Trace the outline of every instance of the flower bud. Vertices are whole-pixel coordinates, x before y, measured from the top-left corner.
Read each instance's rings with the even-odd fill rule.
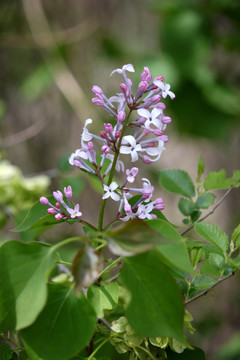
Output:
[[[148,156],[144,155],[142,159],[144,163],[149,164],[153,163],[152,162],[152,161]]]
[[[119,111],[118,115],[117,116],[117,120],[122,123],[125,119],[126,117],[126,115],[124,111]]]
[[[163,124],[167,124],[171,123],[172,119],[168,116],[164,116],[164,118],[163,116],[161,120]]]
[[[101,149],[103,152],[103,153],[107,154],[111,151],[110,150],[109,146],[105,145],[103,145]]]
[[[62,202],[63,198],[63,195],[61,191],[57,190],[58,191],[54,191],[53,194],[54,197],[57,201]]]
[[[94,145],[92,141],[89,141],[88,144],[88,149],[90,150],[94,149]]]
[[[102,89],[98,86],[96,85],[95,84],[92,88],[92,92],[96,95],[102,95],[103,93]]]
[[[167,135],[163,135],[162,134],[161,139],[163,142],[168,142],[169,140],[168,136]]]
[[[156,103],[159,102],[160,98],[161,100],[161,96],[159,95],[154,95],[153,97],[152,95],[151,101],[152,103]]]
[[[121,136],[121,132],[120,131],[116,131],[115,134],[115,138],[120,138]]]
[[[54,214],[56,212],[54,208],[48,208],[48,210],[47,210],[49,214]]]
[[[111,134],[113,132],[113,128],[111,124],[109,123],[104,123],[104,128],[106,132],[107,133]]]
[[[40,203],[44,205],[48,205],[49,203],[48,199],[45,197],[41,197],[40,199]]]
[[[99,106],[103,106],[104,105],[104,101],[101,97],[100,94],[98,97],[92,98],[92,102],[96,105]]]
[[[145,81],[141,81],[138,86],[138,89],[141,91],[145,92],[148,88],[148,83]]]
[[[55,208],[61,209],[61,206],[59,202],[56,202],[55,206],[57,207]]]
[[[162,110],[166,109],[166,105],[164,103],[160,102],[156,105],[157,108]]]
[[[120,88],[124,94],[125,93],[127,92],[127,85],[125,83],[122,83],[120,84]]]
[[[107,135],[105,131],[100,131],[100,136],[105,139],[107,136]]]
[[[156,136],[160,136],[164,133],[159,129],[155,129],[154,132],[154,133]]]
[[[70,185],[66,188],[65,186],[64,189],[64,193],[67,199],[71,199],[72,197],[72,189]]]
[[[64,216],[59,213],[55,215],[56,220],[58,221],[62,219],[63,217]]]

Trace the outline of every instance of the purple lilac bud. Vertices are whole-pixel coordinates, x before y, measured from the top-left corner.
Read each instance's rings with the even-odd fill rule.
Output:
[[[106,132],[107,133],[111,134],[113,132],[113,128],[111,124],[109,123],[104,123],[104,128]]]
[[[145,81],[141,81],[138,86],[138,89],[143,92],[145,92],[148,88],[148,83]]]
[[[162,110],[166,109],[166,105],[164,103],[160,102],[156,105],[157,108]]]
[[[62,219],[63,217],[64,216],[59,213],[55,215],[56,220],[58,221]]]
[[[40,199],[40,203],[44,205],[48,205],[49,204],[49,200],[45,197],[41,197]]]
[[[154,103],[158,103],[161,98],[161,96],[159,95],[155,95],[151,98],[151,102]]]
[[[100,106],[104,106],[104,101],[100,95],[98,95],[98,97],[93,98],[92,101],[95,105]]]
[[[71,199],[72,197],[72,189],[70,185],[66,188],[65,186],[64,189],[64,193],[67,199]]]
[[[54,197],[57,201],[62,202],[63,198],[63,195],[61,191],[57,190],[58,191],[54,191],[53,194]]]
[[[121,132],[120,131],[116,131],[115,134],[115,138],[120,138],[121,136]]]
[[[94,145],[92,141],[89,141],[88,144],[88,149],[90,150],[94,149]]]
[[[110,152],[110,148],[106,145],[103,145],[101,149],[105,154],[108,154]]]
[[[123,93],[126,93],[128,89],[127,90],[127,85],[125,83],[121,83],[120,85],[120,89],[121,89]]]
[[[153,163],[152,162],[152,161],[148,156],[144,155],[142,159],[144,163],[149,164]]]
[[[95,84],[92,88],[92,92],[96,95],[102,95],[103,93],[102,89],[98,86],[96,85]]]
[[[161,139],[164,143],[169,141],[169,139],[167,135],[163,135],[162,134]]]
[[[122,123],[125,119],[126,117],[126,113],[123,111],[119,111],[119,112],[117,116],[117,120]]]
[[[48,210],[47,210],[49,214],[55,214],[55,212],[56,212],[54,208],[48,208]]]
[[[105,139],[107,136],[107,135],[105,131],[100,131],[100,136]]]
[[[172,122],[172,119],[168,116],[164,116],[161,120],[163,124],[168,124]]]
[[[155,128],[154,133],[156,136],[160,136],[164,134],[163,133],[161,130],[157,129],[156,130]]]
[[[59,202],[55,202],[57,203],[55,205],[57,209],[61,209],[61,206]]]

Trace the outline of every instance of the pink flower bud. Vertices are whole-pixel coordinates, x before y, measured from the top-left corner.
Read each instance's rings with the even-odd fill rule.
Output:
[[[120,88],[124,94],[125,93],[127,92],[127,85],[125,83],[122,83],[120,84]]]
[[[148,83],[151,82],[152,78],[152,76],[150,73],[148,76],[147,74],[146,80]]]
[[[152,80],[152,76],[151,75],[148,67],[144,67],[144,69],[141,75],[141,80],[143,81],[150,82]]]
[[[105,154],[108,154],[110,152],[110,148],[106,145],[103,145],[101,149]]]
[[[100,131],[100,135],[102,138],[106,138],[107,135],[105,131]]]
[[[81,168],[81,164],[78,160],[74,160],[73,162],[74,166],[79,167],[77,168]]]
[[[148,156],[144,155],[142,159],[144,163],[149,164],[153,163],[152,162],[152,161]]]
[[[102,95],[103,93],[102,89],[98,86],[96,85],[95,84],[92,88],[92,92],[96,95]]]
[[[161,130],[157,129],[156,130],[155,128],[154,133],[156,136],[161,136],[163,133]]]
[[[165,207],[164,204],[156,204],[155,208],[156,210],[160,210],[160,211],[164,210]]]
[[[138,86],[138,89],[141,91],[145,92],[148,88],[148,83],[145,81],[141,81]]]
[[[153,80],[158,80],[163,82],[164,80],[164,76],[158,76]]]
[[[64,216],[59,213],[55,215],[56,220],[58,221],[62,219],[63,217]]]
[[[157,103],[161,98],[161,96],[159,95],[155,95],[151,98],[151,102],[153,103]]]
[[[171,123],[172,119],[168,116],[164,116],[161,120],[163,124],[167,124]]]
[[[115,138],[120,138],[121,136],[121,132],[120,131],[116,131],[115,134]]]
[[[119,111],[118,115],[117,116],[117,120],[122,123],[125,119],[126,117],[126,115],[124,111]]]
[[[164,203],[164,199],[162,198],[157,198],[155,201],[156,204],[163,204]]]
[[[48,199],[45,197],[41,197],[40,199],[40,203],[44,205],[48,205],[49,203]]]
[[[88,149],[90,150],[94,149],[94,145],[92,141],[89,141],[88,144]]]
[[[124,205],[124,209],[126,213],[130,213],[132,211],[131,206],[127,201],[126,201]]]
[[[162,134],[161,139],[164,143],[169,141],[169,139],[167,135],[163,135]]]
[[[149,142],[147,146],[150,147],[154,147],[155,145],[155,143],[154,142],[150,142],[150,144]]]
[[[104,105],[104,101],[99,94],[98,97],[92,98],[92,102],[96,105],[99,106],[103,106]]]
[[[56,202],[55,206],[57,207],[55,208],[61,209],[61,206],[59,202]]]
[[[62,202],[63,198],[63,195],[61,191],[57,190],[58,191],[54,191],[53,194],[54,197],[57,201]]]
[[[157,219],[157,215],[153,214],[151,214],[152,219]]]
[[[162,110],[166,109],[166,105],[164,103],[160,102],[156,105],[157,108]]]
[[[142,192],[143,197],[146,199],[150,197],[152,193],[153,192],[149,189],[144,189]]]
[[[131,79],[128,78],[128,84],[130,88],[132,86],[132,82]]]
[[[104,123],[104,128],[106,132],[107,133],[111,134],[113,132],[113,128],[111,124],[109,123]]]
[[[71,199],[72,197],[72,189],[70,185],[66,188],[65,186],[64,189],[64,193],[67,199]]]
[[[49,214],[54,214],[55,213],[55,209],[53,208],[48,208],[48,210],[47,210]]]
[[[151,132],[147,129],[144,129],[143,131],[144,135],[147,135]]]

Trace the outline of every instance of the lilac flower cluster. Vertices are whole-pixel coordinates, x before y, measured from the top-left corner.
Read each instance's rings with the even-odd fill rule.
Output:
[[[49,206],[48,211],[49,214],[55,214],[55,217],[58,221],[62,219],[64,220],[72,218],[72,219],[76,218],[79,219],[82,215],[79,204],[76,204],[73,209],[72,206],[71,202],[72,194],[72,190],[71,186],[66,187],[64,189],[64,194],[63,196],[62,192],[58,190],[53,192],[53,195],[56,201],[55,205],[49,202],[49,200],[45,197],[41,197],[40,200],[41,204]],[[64,196],[65,194],[65,196],[67,200],[67,205],[63,198]]]
[[[153,79],[148,67],[144,67],[136,94],[133,95],[132,82],[127,76],[127,72],[135,72],[133,65],[128,64],[119,69],[114,70],[111,74],[118,73],[122,75],[123,81],[120,85],[121,92],[109,98],[104,93],[100,86],[94,85],[92,89],[94,96],[92,102],[106,110],[113,119],[112,123],[104,123],[104,129],[97,135],[88,129],[92,123],[92,119],[86,120],[81,137],[81,147],[71,154],[69,161],[71,165],[97,176],[101,181],[104,191],[103,200],[110,198],[116,202],[120,202],[118,211],[117,218],[126,221],[133,218],[150,219],[157,217],[151,211],[164,209],[163,199],[159,198],[153,201],[151,200],[154,189],[148,179],[142,177],[142,188],[136,188],[130,187],[138,173],[138,167],[125,170],[124,162],[118,158],[124,155],[130,155],[131,162],[141,160],[148,165],[160,159],[169,137],[163,133],[172,119],[164,114],[165,106],[162,100],[168,96],[172,99],[176,98],[168,83],[164,83],[164,77],[160,76]],[[48,204],[57,219],[63,218],[67,216],[80,218],[79,204],[73,209],[63,201],[62,194],[57,190],[58,197],[54,196],[68,214],[62,213],[58,207]],[[121,186],[112,179],[114,170],[125,173],[126,179]],[[140,195],[134,204],[130,200],[135,195]],[[130,120],[133,111],[135,111],[135,118]]]

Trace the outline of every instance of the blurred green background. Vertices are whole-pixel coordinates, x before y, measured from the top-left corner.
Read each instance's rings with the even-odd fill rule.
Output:
[[[187,170],[195,178],[199,154],[203,156],[207,171],[225,168],[230,176],[233,170],[240,167],[240,2],[236,0],[80,0],[22,0],[0,0],[0,154],[2,163],[0,167],[0,186],[2,218],[0,222],[5,230],[11,228],[11,221],[7,223],[6,202],[14,217],[20,209],[24,215],[30,203],[36,201],[42,190],[46,194],[51,190],[71,183],[76,195],[81,194],[81,203],[93,222],[97,219],[96,209],[100,203],[101,197],[92,196],[96,183],[87,184],[87,178],[74,171],[69,173],[66,163],[69,154],[79,147],[81,128],[86,118],[92,117],[99,130],[103,121],[108,121],[108,115],[91,103],[91,89],[94,84],[100,85],[109,96],[118,91],[120,78],[116,76],[108,77],[112,70],[125,64],[132,63],[137,71],[132,78],[138,79],[143,66],[148,66],[154,76],[163,75],[176,95],[176,100],[167,103],[167,112],[174,120],[167,132],[170,137],[166,152],[155,169],[177,167]],[[193,340],[197,346],[203,346],[209,359],[236,360],[240,358],[240,292],[237,279],[232,279],[206,298],[200,300],[190,308],[196,320],[195,324],[198,334]],[[235,193],[223,206],[223,210],[211,219],[229,233],[240,220],[239,194]],[[167,201],[166,215],[172,214],[171,222],[180,223],[175,209],[177,200],[171,196]],[[48,177],[30,186],[27,182],[32,175],[43,175]],[[6,167],[6,160],[21,170],[21,174],[14,168]],[[6,191],[10,183],[14,191]],[[50,190],[47,190],[49,179],[51,180]],[[67,233],[74,231],[65,229]]]

